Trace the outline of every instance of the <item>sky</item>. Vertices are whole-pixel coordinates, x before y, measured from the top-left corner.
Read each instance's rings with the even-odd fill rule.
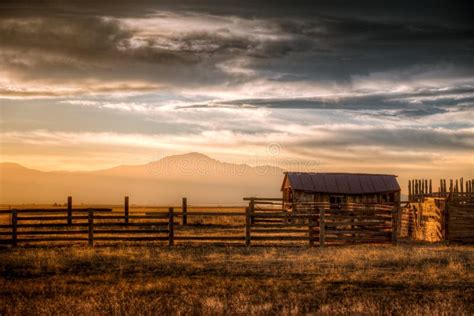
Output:
[[[224,161],[252,164],[274,163],[293,170],[309,166],[312,171],[379,172],[400,175],[403,180],[416,176],[435,177],[474,176],[474,36],[473,9],[468,1],[102,1],[4,1],[0,1],[0,159],[42,170],[93,170],[121,165],[145,163],[169,155],[196,151]]]

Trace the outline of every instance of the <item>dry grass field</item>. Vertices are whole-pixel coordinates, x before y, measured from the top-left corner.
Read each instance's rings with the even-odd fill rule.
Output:
[[[284,246],[256,244],[246,249],[241,241],[232,247],[179,242],[174,248],[165,247],[166,242],[132,243],[99,243],[90,249],[83,241],[71,245],[31,244],[16,248],[5,247],[0,250],[0,315],[42,315],[113,314],[127,315],[146,314],[314,314],[441,314],[474,315],[474,246],[421,244],[329,246],[323,249],[308,247],[306,242]],[[242,235],[244,218],[201,216],[187,219],[191,226],[177,227],[177,235]],[[203,208],[191,207],[193,211],[226,211],[235,212],[243,208]],[[130,212],[166,211],[167,208],[154,208],[133,207]],[[8,223],[8,216],[3,216],[2,222]],[[121,212],[121,207],[114,207],[114,212]]]
[[[150,314],[301,314],[309,313],[336,314],[358,313],[367,314],[439,314],[472,315],[474,311],[474,246],[416,245],[367,245],[319,248],[296,247],[252,247],[180,246],[173,248],[151,246],[113,245],[90,248],[80,246],[3,249],[0,254],[0,314],[10,315],[55,314],[67,315],[88,314],[119,314],[123,315]]]

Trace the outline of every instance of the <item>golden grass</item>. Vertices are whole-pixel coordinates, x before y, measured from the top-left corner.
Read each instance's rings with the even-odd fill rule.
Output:
[[[121,314],[125,315],[146,314],[304,314],[308,313],[331,314],[473,314],[474,288],[474,246],[415,245],[383,246],[364,245],[326,248],[288,247],[236,247],[180,246],[179,247],[129,246],[67,247],[6,248],[0,251],[0,315],[53,314]]]
[[[390,245],[357,245],[320,248],[308,248],[305,241],[299,244],[305,247],[241,247],[195,246],[178,242],[176,248],[163,247],[164,242],[143,244],[123,243],[110,244],[98,242],[96,248],[86,248],[83,242],[73,246],[61,247],[43,243],[32,246],[0,249],[0,315],[47,314],[122,314],[126,315],[143,314],[343,314],[474,314],[474,246],[417,245],[405,244],[394,247]],[[188,218],[188,227],[176,227],[176,235],[182,236],[212,234],[224,236],[243,235],[244,218],[203,216]],[[243,211],[243,208],[190,207],[189,211]],[[131,207],[131,212],[167,211],[165,207]],[[217,228],[213,225],[241,225],[236,228]],[[122,208],[114,206],[114,212],[121,212]],[[8,216],[3,216],[3,222],[8,223]]]

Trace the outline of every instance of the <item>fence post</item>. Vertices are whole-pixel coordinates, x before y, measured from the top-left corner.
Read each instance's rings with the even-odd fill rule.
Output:
[[[308,223],[309,235],[309,246],[312,247],[314,246],[314,230],[313,225],[314,225],[316,221],[315,222],[315,217],[310,216],[308,220],[309,224]],[[312,212],[310,213],[315,213],[315,209],[314,209],[310,211]]]
[[[13,210],[12,211],[12,219],[11,217],[12,225],[12,246],[15,247],[17,246],[17,210],[15,209]]]
[[[450,212],[449,205],[451,203],[445,203],[444,216],[444,240],[449,242],[450,237],[449,234],[449,210]]]
[[[88,212],[88,243],[89,247],[92,247],[94,243],[94,229],[93,225],[94,219],[94,213],[93,209],[89,209]]]
[[[325,212],[324,208],[320,208],[319,219],[319,237],[320,247],[324,247],[325,245]]]
[[[68,225],[71,225],[72,223],[72,196],[68,196],[67,201],[67,221]]]
[[[172,207],[169,208],[168,219],[169,220],[168,225],[169,234],[168,241],[168,246],[171,247],[174,245],[174,208]]]
[[[355,230],[355,225],[354,227],[355,221],[355,216],[354,209],[351,209],[350,212],[351,223],[350,227],[350,231],[354,233],[351,234],[352,241],[351,239],[351,243],[356,243],[357,236],[354,232]]]
[[[255,210],[255,200],[252,198],[249,205],[250,207],[250,224],[254,224],[255,222],[255,220],[253,215]]]
[[[245,232],[245,244],[248,248],[250,245],[251,241],[250,230],[251,222],[250,207],[247,207],[246,209],[246,213]]]
[[[187,199],[188,198],[184,197],[182,199],[182,226],[187,225]]]
[[[129,222],[129,196],[125,196],[124,199],[124,220],[127,225]]]
[[[392,233],[391,238],[392,244],[396,245],[397,243],[397,236],[398,222],[398,218],[399,202],[392,210]]]
[[[408,198],[409,202],[411,200],[412,192],[411,180],[408,180]]]

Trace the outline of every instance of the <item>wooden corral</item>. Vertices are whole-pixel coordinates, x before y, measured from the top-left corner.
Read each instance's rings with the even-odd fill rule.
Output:
[[[474,242],[474,201],[473,180],[465,181],[461,179],[447,181],[441,178],[437,193],[432,191],[432,180],[409,180],[409,200],[401,209],[399,235],[401,237],[408,237],[413,239],[432,242],[447,241],[470,243]]]
[[[397,222],[395,217],[396,209],[393,205],[381,204],[359,204],[351,203],[334,209],[328,202],[302,202],[293,204],[297,212],[287,210],[281,200],[273,199],[267,199],[249,198],[249,211],[251,215],[251,223],[249,227],[249,239],[251,231],[253,235],[250,239],[259,241],[268,240],[308,240],[310,244],[319,243],[320,248],[326,245],[364,243],[395,243]]]
[[[60,242],[74,243],[85,242],[90,246],[100,243],[113,242],[156,242],[173,246],[177,243],[223,242],[229,245],[243,243],[247,246],[257,244],[266,245],[277,242],[305,242],[311,246],[318,245],[322,247],[333,244],[356,243],[376,243],[395,242],[396,220],[394,207],[389,205],[375,204],[348,204],[341,208],[332,208],[330,203],[296,203],[297,208],[306,211],[290,212],[284,209],[282,199],[278,198],[265,199],[259,198],[246,198],[249,204],[244,211],[198,211],[190,209],[185,198],[180,211],[170,207],[167,212],[159,211],[138,211],[130,212],[128,196],[124,200],[123,211],[93,208],[78,209],[72,207],[72,198],[68,198],[68,207],[63,209],[16,209],[0,211],[0,213],[10,217],[10,222],[0,225],[0,243],[14,246],[28,244]],[[201,222],[196,225],[187,221],[198,217],[207,219],[228,218],[236,219],[229,225],[211,225]]]

